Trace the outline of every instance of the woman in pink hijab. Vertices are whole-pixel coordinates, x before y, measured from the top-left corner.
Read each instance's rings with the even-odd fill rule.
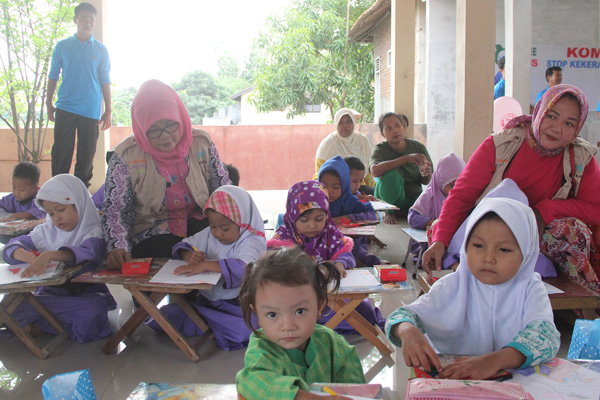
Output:
[[[131,107],[133,135],[125,139],[118,144],[108,166],[105,188],[105,199],[102,206],[104,235],[107,245],[107,268],[118,269],[133,257],[171,257],[172,247],[181,240],[198,232],[209,225],[202,210],[210,194],[219,187],[231,183],[228,174],[208,133],[198,130],[193,130],[188,112],[174,89],[158,80],[151,80],[144,83],[137,92]]]
[[[597,148],[578,137],[588,113],[588,104],[584,92],[572,85],[561,84],[551,87],[537,104],[532,115],[517,117],[507,123],[504,131],[492,134],[480,145],[471,157],[443,206],[439,220],[433,227],[433,243],[423,255],[423,268],[440,268],[443,255],[452,237],[477,203],[491,190],[506,178],[512,179],[524,194],[537,219],[540,239],[540,252],[549,258],[559,272],[600,294],[599,270],[595,271],[590,262],[590,252],[592,244],[590,226],[600,226],[600,169],[594,157]]]

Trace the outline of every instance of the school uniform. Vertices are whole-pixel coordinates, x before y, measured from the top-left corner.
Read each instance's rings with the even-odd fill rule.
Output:
[[[445,276],[433,285],[431,291],[414,302],[393,312],[389,317],[386,332],[391,341],[398,346],[402,345],[401,341],[390,334],[393,326],[402,322],[410,322],[426,334],[440,354],[482,355],[508,347],[514,348],[527,357],[521,368],[542,363],[554,357],[560,345],[560,334],[554,326],[552,308],[545,288],[539,274],[533,272],[539,251],[536,219],[530,208],[521,202],[505,198],[485,198],[473,212],[467,223],[465,237],[468,237],[475,224],[487,213],[493,211],[506,223],[515,236],[523,255],[523,260],[515,276],[508,281],[497,285],[488,285],[481,282],[470,272],[466,257],[466,242],[462,247],[459,265],[456,272]]]
[[[64,204],[74,204],[78,214],[78,224],[72,231],[68,232],[58,229],[47,215],[45,224],[37,226],[29,235],[15,238],[8,243],[3,252],[4,260],[10,264],[23,263],[13,257],[15,250],[19,248],[41,252],[61,250],[71,251],[75,257],[74,264],[85,264],[78,275],[93,269],[102,264],[105,257],[105,244],[103,239],[100,218],[88,191],[84,184],[77,178],[72,175],[62,174],[54,177],[43,185],[36,198],[36,205],[43,210],[41,201],[46,200]],[[62,324],[71,339],[83,343],[98,340],[113,334],[108,322],[108,311],[116,308],[116,303],[105,284],[94,284],[74,283],[70,281],[62,285],[38,288],[34,294],[37,298]],[[21,303],[12,315],[21,325],[36,324],[46,333],[57,334],[56,330],[43,319],[36,310],[27,303]]]
[[[33,196],[27,199],[20,201],[16,199],[16,197],[12,193],[1,198],[0,201],[0,209],[4,209],[7,213],[15,213],[26,212],[32,215],[34,219],[43,219],[46,215],[45,211],[38,208],[35,204],[36,192]]]
[[[328,160],[322,165],[318,176],[320,181],[323,174],[327,172],[333,172],[339,176],[342,189],[342,195],[335,201],[330,203],[329,208],[332,218],[347,215],[353,221],[358,221],[362,220],[375,221],[378,219],[375,211],[369,202],[362,203],[351,191],[350,169],[342,157],[337,156]],[[353,237],[354,243],[352,253],[355,258],[365,265],[377,265],[381,263],[380,259],[373,255],[369,255],[366,236],[361,235]]]
[[[228,245],[222,244],[214,237],[208,228],[184,240],[173,247],[173,258],[180,259],[180,250],[194,251],[194,248],[205,253],[206,260],[218,262],[223,275],[213,288],[199,291],[198,299],[191,304],[206,321],[214,333],[218,347],[225,350],[235,350],[247,346],[251,332],[245,324],[239,302],[239,293],[246,266],[251,262],[258,260],[266,251],[266,243],[262,218],[249,193],[238,187],[228,185],[222,186],[213,193],[205,205],[204,210],[211,209],[224,215],[240,226],[240,236],[238,240]],[[186,336],[195,336],[203,334],[202,330],[189,318],[176,303],[161,307],[161,311],[170,322]],[[155,329],[163,329],[153,320],[149,320],[148,325]]]
[[[294,399],[298,390],[309,390],[309,383],[366,383],[359,357],[354,346],[348,344],[347,340],[327,327],[317,325],[304,352],[298,349],[285,349],[277,344],[272,342],[262,333],[262,329],[251,335],[250,342],[245,354],[245,367],[236,374],[236,383],[239,392],[248,400],[259,399]]]

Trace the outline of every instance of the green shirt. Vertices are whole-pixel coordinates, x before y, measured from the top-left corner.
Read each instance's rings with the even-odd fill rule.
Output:
[[[379,164],[379,163],[392,160],[415,153],[422,153],[427,157],[428,161],[432,162],[431,158],[425,146],[416,140],[405,138],[406,145],[403,152],[399,153],[392,149],[387,141],[376,144],[371,154],[370,165]],[[414,163],[407,163],[397,168],[397,169],[404,179],[405,183],[405,189],[406,197],[411,198],[416,198],[422,191],[421,176],[419,170],[418,165]]]
[[[344,337],[321,325],[316,325],[305,352],[295,349],[287,350],[267,339],[261,330],[251,335],[248,347],[245,354],[245,367],[235,375],[238,392],[248,400],[279,399],[293,399],[299,389],[309,390],[309,383],[366,383],[360,360],[354,346],[350,345]]]

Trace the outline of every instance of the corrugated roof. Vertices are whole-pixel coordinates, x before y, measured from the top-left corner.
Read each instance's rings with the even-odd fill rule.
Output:
[[[391,0],[377,0],[372,6],[359,17],[349,32],[349,37],[356,42],[372,42],[373,38],[372,34],[375,26],[391,9]]]

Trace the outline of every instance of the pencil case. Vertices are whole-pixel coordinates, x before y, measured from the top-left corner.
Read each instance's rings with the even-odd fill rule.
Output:
[[[406,281],[407,277],[406,269],[402,268],[398,264],[394,265],[375,265],[376,271],[380,281]]]
[[[526,392],[520,384],[505,382],[501,382],[478,380],[465,380],[431,379],[417,378],[409,381],[406,392],[405,400],[447,400],[470,399],[493,400],[533,400],[533,397]]]
[[[150,270],[151,264],[154,258],[139,258],[135,259],[132,259],[131,262],[123,263],[122,268],[122,275],[141,275],[148,274]]]

